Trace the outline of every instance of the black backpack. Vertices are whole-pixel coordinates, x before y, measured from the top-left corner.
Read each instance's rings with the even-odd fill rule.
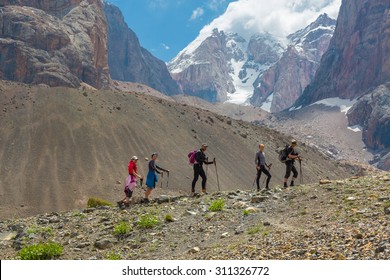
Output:
[[[289,145],[286,145],[285,148],[281,149],[279,152],[279,160],[283,163],[285,163],[287,159],[288,155],[287,152]]]

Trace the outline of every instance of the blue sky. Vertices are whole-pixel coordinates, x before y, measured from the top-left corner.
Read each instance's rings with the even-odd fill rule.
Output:
[[[108,0],[107,2],[111,3],[120,8],[128,25],[137,35],[140,41],[141,46],[145,48],[158,58],[166,62],[168,62],[197,37],[202,27],[208,24],[214,19],[224,13],[229,3],[237,0]]]

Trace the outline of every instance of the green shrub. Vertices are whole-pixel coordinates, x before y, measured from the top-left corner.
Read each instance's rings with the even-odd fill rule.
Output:
[[[109,202],[105,200],[97,198],[89,198],[87,204],[88,207],[90,208],[94,208],[98,206],[113,206],[112,203]]]
[[[209,210],[213,212],[220,211],[222,211],[225,205],[225,203],[223,199],[217,199],[219,200],[214,200],[211,204],[208,209]]]
[[[174,218],[170,215],[168,213],[165,217],[165,221],[168,222],[174,222]]]
[[[244,210],[243,211],[243,215],[245,216],[249,215],[250,211],[246,209]]]
[[[130,225],[125,223],[123,220],[122,222],[121,222],[117,225],[114,227],[114,234],[117,235],[123,235],[128,234],[131,230],[132,229]]]
[[[140,228],[152,228],[159,223],[159,222],[156,216],[151,213],[147,214],[142,215],[137,223]]]
[[[47,243],[41,243],[28,246],[23,248],[19,251],[19,255],[22,260],[49,260],[59,256],[62,254],[63,248],[60,244],[59,244],[51,242]]]

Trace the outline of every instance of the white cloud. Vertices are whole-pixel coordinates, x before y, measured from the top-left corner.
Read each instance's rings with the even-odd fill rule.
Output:
[[[209,0],[207,4],[207,6],[210,10],[217,11],[219,10],[226,1],[227,0]]]
[[[165,51],[166,50],[170,50],[170,47],[167,45],[163,43],[161,44]]]
[[[331,17],[336,19],[341,5],[341,0],[280,0],[276,1],[264,0],[238,0],[238,1],[230,3],[225,13],[203,28],[201,32],[209,34],[213,28],[217,28],[221,30],[239,33],[242,37],[248,37],[258,32],[268,32],[276,36],[284,37],[300,29],[305,27],[312,22],[321,14],[326,13]]]
[[[191,16],[190,19],[190,20],[194,20],[200,17],[204,14],[204,12],[203,8],[197,7],[199,8],[197,8],[193,11]]]

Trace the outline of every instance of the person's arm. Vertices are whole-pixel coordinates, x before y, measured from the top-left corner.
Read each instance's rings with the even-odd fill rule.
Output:
[[[158,166],[159,165],[155,165],[156,167],[156,169],[158,169],[164,172],[169,172],[169,170],[167,170]]]

